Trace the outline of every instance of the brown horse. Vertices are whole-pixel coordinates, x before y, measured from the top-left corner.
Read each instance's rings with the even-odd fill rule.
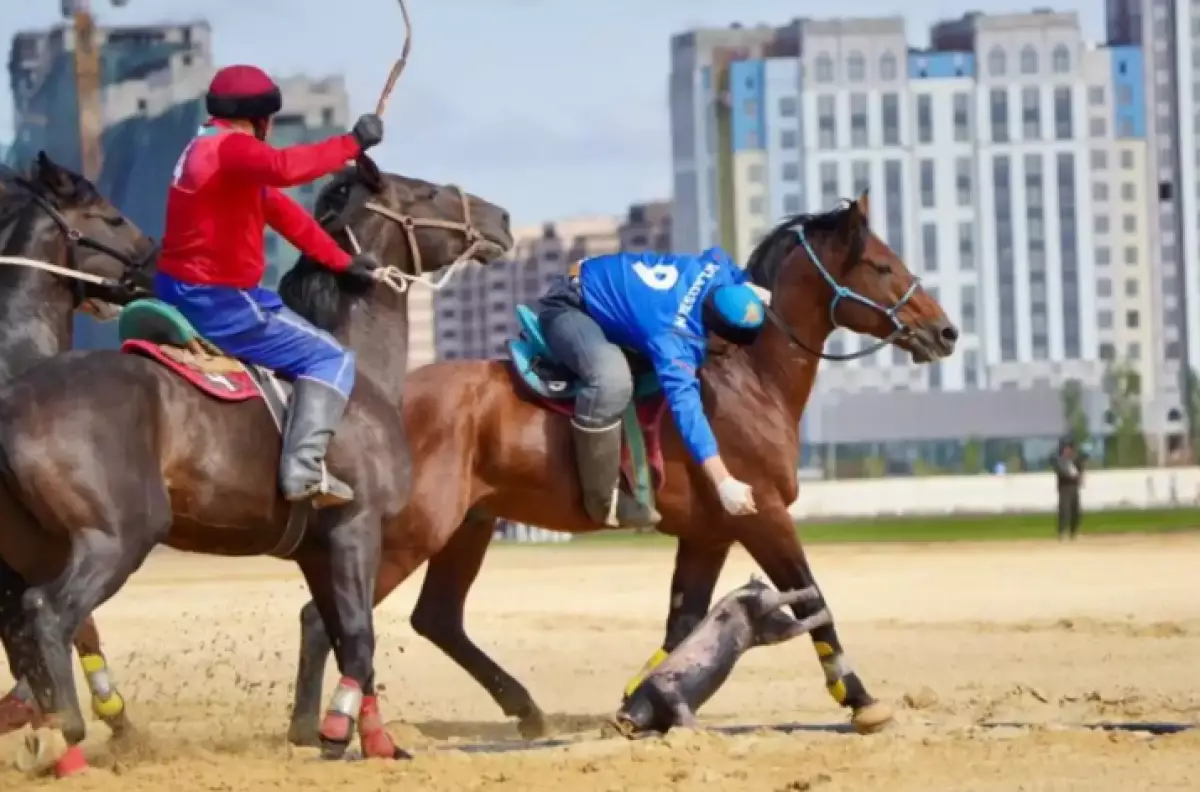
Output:
[[[402,427],[395,419],[407,365],[407,294],[395,281],[356,295],[342,278],[303,258],[287,275],[280,289],[285,301],[356,352],[358,376],[348,411],[329,452],[330,472],[352,483],[357,498],[346,507],[321,509],[298,523],[275,485],[281,445],[277,420],[258,397],[223,404],[215,389],[166,360],[190,360],[207,372],[212,361],[169,341],[155,342],[162,356],[103,351],[61,354],[0,387],[0,578],[10,582],[0,612],[26,640],[13,661],[34,690],[41,711],[56,714],[70,749],[57,766],[63,773],[83,764],[77,747],[85,733],[66,652],[67,642],[87,614],[117,592],[158,543],[191,552],[236,556],[267,554],[296,561],[333,635],[343,676],[320,731],[327,756],[344,753],[356,721],[367,756],[403,756],[383,730],[374,695],[372,600],[382,525],[394,521],[407,498],[411,469]],[[423,260],[437,269],[471,258],[487,264],[511,246],[508,215],[500,208],[454,188],[393,176],[372,178],[361,166],[337,178],[323,193],[317,211],[353,247],[372,252],[391,265],[383,274],[404,281],[420,278]],[[221,363],[223,382],[249,373]]]
[[[118,311],[113,302],[125,302],[150,287],[151,257],[156,248],[151,240],[101,196],[89,181],[54,162],[42,151],[28,174],[0,173],[0,260],[0,332],[0,382],[16,376],[37,363],[71,349],[74,313],[77,309],[106,319]],[[103,665],[103,656],[93,620],[87,619],[74,642],[93,693],[93,710],[118,733],[126,725],[121,711],[114,712],[97,669]],[[20,684],[0,700],[0,735],[23,726],[35,717],[28,688]],[[62,269],[51,270],[35,266],[40,261]]]
[[[740,542],[781,591],[816,585],[787,508],[798,495],[799,421],[813,385],[824,341],[838,325],[896,343],[922,362],[946,356],[953,351],[958,332],[901,261],[868,227],[869,208],[866,193],[845,208],[825,215],[792,217],[780,225],[755,249],[746,269],[756,284],[772,292],[772,323],[750,347],[713,356],[702,370],[703,400],[731,474],[754,487],[757,515],[727,516],[700,468],[690,460],[673,425],[663,435],[665,484],[658,497],[662,532],[679,538],[665,641],[652,663],[676,646],[706,612],[731,545]],[[427,559],[430,564],[412,618],[413,628],[440,648],[485,687],[506,715],[518,717],[522,735],[544,734],[545,717],[526,689],[474,644],[464,631],[464,604],[491,540],[494,519],[500,517],[576,534],[602,529],[585,517],[573,464],[569,422],[529,395],[507,361],[458,361],[423,366],[410,377],[402,412],[416,471],[410,501],[396,522],[386,527],[375,600],[381,600]],[[892,718],[889,708],[873,698],[847,660],[833,623],[811,633],[831,697],[853,711],[853,724],[863,733],[880,728]],[[315,607],[302,611],[303,634],[290,739],[303,745],[314,742],[323,668],[329,645]]]

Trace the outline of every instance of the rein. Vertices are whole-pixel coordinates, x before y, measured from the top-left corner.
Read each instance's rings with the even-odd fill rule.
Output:
[[[796,332],[768,303],[764,303],[765,312],[769,320],[786,335],[790,342],[820,359],[838,362],[851,361],[869,356],[911,334],[913,330],[897,318],[898,311],[906,305],[920,287],[920,279],[915,276],[910,287],[891,308],[886,308],[873,300],[839,283],[823,264],[810,243],[803,222],[792,229],[810,260],[835,293],[829,307],[829,314],[834,330],[842,328],[836,317],[836,308],[841,300],[848,299],[855,301],[881,312],[891,320],[896,328],[889,336],[855,352],[843,354],[830,354],[820,350],[814,350],[801,340]]]
[[[145,256],[137,261],[110,246],[84,235],[72,226],[56,207],[39,192],[36,186],[18,175],[13,181],[25,189],[31,201],[46,213],[67,240],[67,255],[68,267],[20,256],[0,256],[0,265],[16,266],[39,270],[64,278],[108,289],[130,289],[129,273],[142,269],[155,256],[156,246],[151,247]],[[91,249],[109,256],[121,263],[126,270],[126,278],[112,279],[79,270],[73,267],[78,248]],[[83,297],[77,295],[78,301],[82,303]]]

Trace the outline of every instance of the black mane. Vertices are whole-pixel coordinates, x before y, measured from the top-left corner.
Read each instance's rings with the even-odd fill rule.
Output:
[[[353,300],[360,296],[347,289],[343,279],[313,259],[301,254],[294,265],[281,279],[278,290],[284,304],[322,330],[333,332],[345,321]],[[314,205],[314,217],[346,249],[348,240],[343,234],[357,189],[365,188],[365,193],[376,194],[383,188],[383,181],[378,171],[360,171],[359,167],[349,167],[338,173],[321,190]]]
[[[818,214],[799,213],[785,218],[764,237],[751,253],[745,268],[753,283],[765,289],[772,290],[782,264],[800,243],[796,230],[802,228],[808,232],[831,233],[841,227],[850,208],[848,205]]]

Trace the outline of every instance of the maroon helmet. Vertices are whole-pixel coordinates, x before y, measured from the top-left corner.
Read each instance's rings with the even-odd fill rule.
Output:
[[[281,92],[277,84],[261,69],[248,65],[234,65],[222,69],[214,76],[206,96],[206,108],[211,117],[225,119],[244,119],[254,121],[265,120],[281,110],[282,104]]]

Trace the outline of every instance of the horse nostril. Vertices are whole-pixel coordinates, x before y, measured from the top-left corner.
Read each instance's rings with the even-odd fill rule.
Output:
[[[939,334],[942,340],[948,343],[953,343],[957,341],[959,337],[959,332],[955,326],[951,325],[946,325],[941,329]]]

